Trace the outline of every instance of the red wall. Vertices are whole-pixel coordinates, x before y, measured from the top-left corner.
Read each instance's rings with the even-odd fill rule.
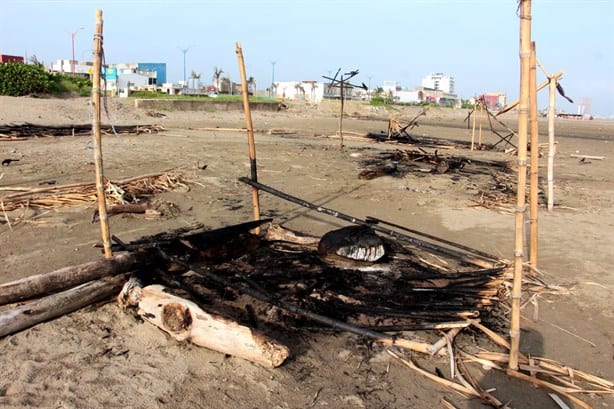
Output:
[[[20,56],[5,55],[1,54],[0,55],[0,63],[16,62],[20,63],[24,63],[24,58]]]

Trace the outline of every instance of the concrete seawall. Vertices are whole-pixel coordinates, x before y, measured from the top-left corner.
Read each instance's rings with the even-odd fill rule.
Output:
[[[170,111],[222,111],[243,110],[243,102],[236,102],[209,100],[205,100],[201,101],[197,100],[147,99],[135,99],[134,102],[136,108],[165,110]],[[279,103],[257,102],[250,102],[250,109],[262,111],[278,111],[283,109],[283,105]]]

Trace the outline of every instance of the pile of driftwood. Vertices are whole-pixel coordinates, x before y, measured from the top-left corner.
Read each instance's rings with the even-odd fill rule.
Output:
[[[40,125],[25,123],[23,124],[0,125],[0,139],[16,139],[38,137],[73,136],[88,136],[92,134],[92,124],[72,125]],[[129,134],[156,133],[166,130],[158,125],[101,125],[101,132],[105,134]]]
[[[9,225],[25,217],[25,211],[29,209],[41,209],[46,210],[66,206],[72,206],[82,204],[96,204],[96,188],[94,182],[86,182],[63,185],[54,185],[34,188],[28,187],[2,187],[0,191],[15,192],[0,196],[0,210],[2,214],[1,219]],[[109,214],[127,211],[140,213],[155,212],[149,199],[154,194],[181,188],[187,188],[187,183],[182,175],[171,172],[163,172],[140,176],[118,181],[107,180],[105,186],[107,201],[109,205]],[[21,215],[11,217],[10,212],[21,211]]]

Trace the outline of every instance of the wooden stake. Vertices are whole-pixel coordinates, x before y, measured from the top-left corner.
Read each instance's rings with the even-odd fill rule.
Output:
[[[513,286],[511,294],[512,300],[512,311],[509,335],[511,342],[509,368],[514,370],[518,369],[518,358],[520,338],[520,308],[523,267],[524,225],[526,178],[527,156],[527,139],[530,67],[531,45],[531,0],[520,0],[520,67],[520,91],[518,125],[518,168],[517,195],[515,215],[515,237]]]
[[[246,124],[248,139],[251,175],[251,180],[257,183],[257,172],[256,153],[253,127],[249,102],[248,88],[242,48],[239,42],[236,42],[236,50],[241,78],[242,84],[242,92]],[[252,187],[253,206],[254,220],[260,220],[259,192],[257,187]],[[255,233],[259,234],[259,228],[255,228]]]
[[[112,256],[110,233],[106,204],[104,186],[103,161],[101,134],[101,81],[100,77],[101,71],[103,22],[101,9],[96,9],[96,16],[94,42],[93,84],[92,91],[92,103],[94,115],[92,125],[94,153],[96,189],[97,193],[100,226],[105,257],[110,259]]]
[[[538,252],[538,176],[539,139],[538,118],[537,102],[536,79],[536,55],[535,42],[531,42],[530,73],[530,122],[531,126],[530,155],[530,231],[529,260],[530,264],[533,268],[537,268]]]

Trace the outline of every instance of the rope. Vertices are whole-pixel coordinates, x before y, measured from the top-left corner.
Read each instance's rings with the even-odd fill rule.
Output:
[[[114,121],[112,117],[108,108],[108,102],[107,83],[106,68],[102,76],[104,84],[103,88],[104,92],[103,101],[103,105],[105,113],[110,123],[113,133],[117,137],[121,136],[116,132]],[[105,55],[104,48],[101,44],[101,59],[102,67],[106,67],[106,60]]]

